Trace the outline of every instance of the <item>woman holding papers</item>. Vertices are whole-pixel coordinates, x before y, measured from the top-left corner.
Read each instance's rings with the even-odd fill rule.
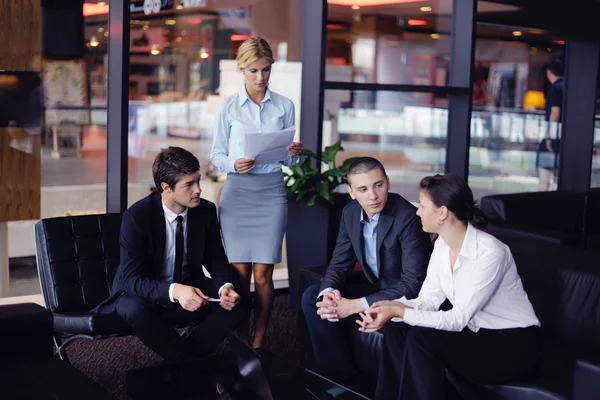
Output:
[[[453,175],[435,175],[422,179],[418,213],[425,231],[438,234],[424,283],[418,297],[412,300],[402,298],[395,301],[376,302],[361,315],[359,331],[370,332],[378,330],[391,319],[385,328],[376,399],[446,399],[446,368],[469,380],[482,383],[498,383],[522,377],[534,371],[538,364],[539,356],[537,339],[539,322],[522,284],[509,248],[492,236],[476,228],[473,224],[485,223],[485,217],[475,204],[471,190],[463,179]],[[447,298],[452,305],[452,309],[445,311],[438,310]]]
[[[237,58],[238,68],[244,77],[244,84],[237,93],[227,98],[220,107],[215,124],[211,161],[220,171],[228,174],[223,189],[219,206],[219,214],[224,243],[228,258],[240,274],[245,289],[249,292],[250,278],[253,271],[255,286],[255,332],[252,345],[256,349],[262,345],[273,301],[273,284],[272,277],[274,264],[281,262],[282,244],[287,222],[287,202],[281,166],[296,164],[303,143],[287,141],[288,145],[275,155],[264,152],[251,157],[246,156],[246,136],[251,135],[272,134],[277,131],[286,136],[295,123],[295,109],[291,100],[270,90],[268,86],[272,65],[274,61],[271,48],[264,39],[257,37],[246,40],[239,48]]]

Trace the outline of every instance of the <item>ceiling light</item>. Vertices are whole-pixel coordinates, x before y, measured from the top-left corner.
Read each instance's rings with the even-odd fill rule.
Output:
[[[353,10],[359,10],[360,8],[360,6],[358,5],[352,5],[351,8]]]
[[[97,47],[99,44],[99,42],[95,36],[91,36],[90,42],[89,43],[91,47]]]
[[[101,27],[96,30],[100,33],[104,32],[105,28]]]
[[[440,35],[436,33],[434,33],[430,35],[431,38],[435,40],[439,39],[440,37]]]
[[[153,44],[150,52],[152,56],[153,55],[159,55],[160,53],[160,49],[159,49],[157,44]]]
[[[420,6],[420,11],[425,12],[430,12],[432,11],[432,7],[428,6],[422,6],[421,8]]]
[[[97,3],[99,7],[100,6],[104,6],[107,4],[105,3],[107,2],[101,1]]]
[[[513,36],[518,37],[519,37],[523,35],[523,32],[519,31],[513,31],[512,34]]]
[[[168,25],[174,25],[176,24],[176,20],[172,19],[169,19],[165,21],[165,24]]]

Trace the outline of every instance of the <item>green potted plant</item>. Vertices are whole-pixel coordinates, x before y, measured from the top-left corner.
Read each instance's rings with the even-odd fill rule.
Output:
[[[308,149],[304,149],[300,155],[304,157],[302,161],[289,167],[289,172],[285,171],[285,178],[287,196],[299,201],[303,200],[309,206],[313,206],[319,200],[335,204],[336,191],[340,185],[347,183],[346,175],[351,164],[356,158],[348,158],[339,167],[337,164],[337,154],[344,150],[340,140],[334,144],[325,148],[320,161],[315,153]]]
[[[341,165],[337,165],[337,155],[343,148],[340,140],[334,144],[325,148],[320,160],[313,151],[306,149],[301,152],[301,162],[290,167],[285,173],[285,180],[288,199],[288,225],[286,235],[287,258],[289,287],[292,304],[297,306],[301,295],[298,291],[298,275],[300,269],[327,265],[332,255],[339,230],[341,215],[344,207],[351,199],[348,193],[342,193],[338,191],[340,186],[347,183],[346,175],[351,164],[356,158],[346,159]]]

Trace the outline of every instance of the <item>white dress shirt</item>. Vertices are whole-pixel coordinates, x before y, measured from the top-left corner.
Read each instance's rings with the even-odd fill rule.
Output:
[[[187,219],[188,209],[186,208],[182,213],[178,214],[173,212],[162,202],[163,209],[165,218],[166,230],[165,244],[164,265],[174,265],[175,261],[175,235],[177,224],[176,219],[180,214],[183,218],[184,246],[182,267],[183,265],[182,277],[184,277],[183,273],[187,264]],[[169,287],[169,298],[171,302],[177,302],[173,297],[173,291],[175,283],[171,283]],[[225,286],[234,286],[230,283],[225,283],[218,291],[219,297],[222,290]]]
[[[244,158],[245,134],[254,134],[275,132],[293,127],[295,123],[295,112],[293,103],[290,99],[271,91],[268,87],[260,106],[254,103],[249,97],[243,84],[238,92],[225,99],[218,112],[214,129],[214,136],[210,159],[213,164],[223,173],[237,173],[234,166],[236,159]],[[282,162],[257,165],[250,172],[254,174],[263,173],[270,173],[280,171]],[[299,157],[288,154],[287,159],[282,163],[287,166],[295,164]]]
[[[429,264],[426,278],[418,297],[410,301],[404,297],[398,300],[414,309],[405,309],[404,318],[393,318],[394,322],[403,321],[409,325],[427,327],[449,331],[461,331],[466,327],[476,333],[480,328],[496,330],[527,327],[540,325],[532,306],[524,289],[511,253],[507,246],[492,236],[469,225],[459,254],[452,271],[450,260],[450,248],[440,235],[437,240]],[[450,311],[437,311],[446,298],[454,305]]]

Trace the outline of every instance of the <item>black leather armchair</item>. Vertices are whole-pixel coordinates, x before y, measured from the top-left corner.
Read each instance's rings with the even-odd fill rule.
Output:
[[[67,344],[72,340],[80,337],[95,339],[131,334],[132,330],[119,316],[91,314],[89,311],[109,296],[111,285],[119,263],[119,237],[121,221],[121,214],[104,214],[100,215],[62,217],[43,219],[35,225],[36,252],[39,276],[46,307],[53,313],[56,351],[61,359],[68,361],[65,351]]]

